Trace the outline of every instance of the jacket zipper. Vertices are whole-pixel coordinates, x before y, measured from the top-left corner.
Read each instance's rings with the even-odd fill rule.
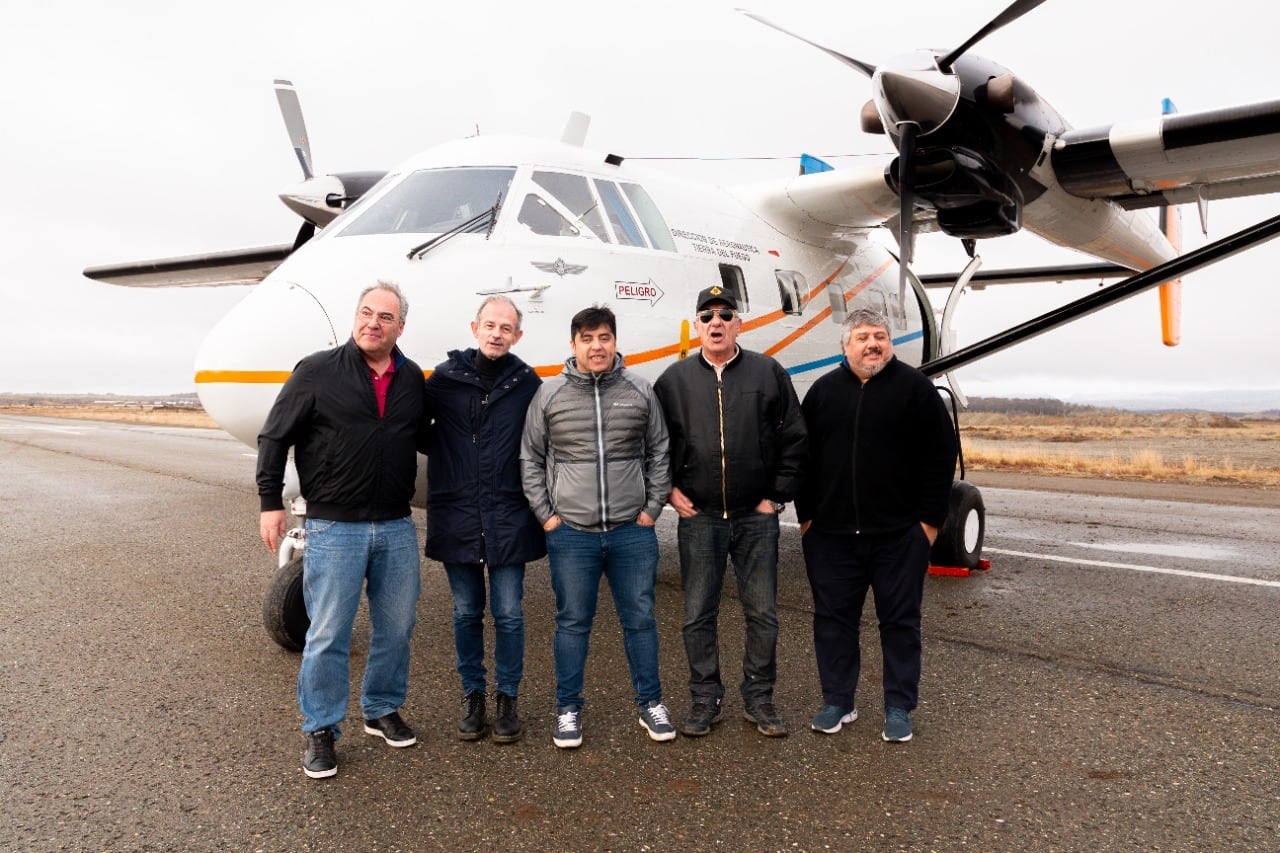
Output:
[[[602,531],[607,529],[606,469],[605,446],[603,431],[603,421],[599,386],[600,376],[593,376],[593,391],[595,411],[598,463],[600,502],[600,526]]]
[[[727,471],[726,448],[724,425],[723,394],[723,386],[722,375],[717,372],[717,402],[719,427],[721,482],[722,512],[722,519],[728,519],[727,502]]]

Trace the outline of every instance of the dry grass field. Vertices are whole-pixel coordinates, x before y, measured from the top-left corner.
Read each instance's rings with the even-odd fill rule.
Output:
[[[1142,414],[1132,413],[1053,416],[965,413],[961,415],[961,433],[966,463],[971,470],[1015,471],[1040,474],[1209,485],[1251,486],[1271,490],[1280,489],[1280,419],[1245,420],[1209,413]]]
[[[1032,474],[1204,485],[1244,486],[1280,491],[1280,419],[1243,420],[1209,413],[1161,414],[1078,414],[1065,416],[962,413],[961,433],[966,465],[969,471],[1002,471]],[[0,412],[6,413],[186,427],[217,428],[211,418],[199,409],[141,405],[48,404],[40,405],[0,405]]]
[[[0,405],[0,413],[18,415],[67,418],[182,427],[217,428],[217,424],[202,410],[197,408],[161,407],[147,404],[131,405],[56,404],[51,403],[32,405]]]

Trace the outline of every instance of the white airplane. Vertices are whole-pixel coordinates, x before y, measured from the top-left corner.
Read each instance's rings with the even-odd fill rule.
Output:
[[[839,360],[838,325],[851,307],[874,306],[891,319],[896,354],[935,376],[1280,233],[1280,217],[1183,257],[1146,208],[1196,202],[1202,215],[1209,200],[1280,191],[1280,101],[1075,130],[1013,72],[967,52],[976,42],[1044,1],[1014,3],[954,51],[919,51],[876,66],[814,45],[871,78],[873,97],[863,109],[863,130],[887,134],[900,155],[833,170],[817,162],[787,180],[726,188],[690,183],[583,146],[588,120],[574,113],[559,143],[511,137],[472,137],[433,147],[386,172],[316,175],[296,91],[288,81],[276,81],[276,92],[305,180],[279,197],[305,221],[293,245],[86,269],[89,278],[132,286],[255,284],[253,290],[215,326],[197,353],[195,381],[204,408],[224,429],[251,446],[284,380],[301,356],[346,341],[357,292],[378,279],[396,281],[412,307],[400,346],[423,366],[435,364],[461,336],[485,294],[508,293],[526,314],[520,355],[546,377],[561,370],[571,314],[592,303],[607,303],[616,311],[627,365],[654,379],[667,365],[697,349],[689,324],[694,294],[715,281],[736,295],[744,319],[742,345],[774,356],[788,368],[800,391]],[[996,337],[955,351],[949,325],[955,302],[966,287],[992,282],[1112,276],[1121,270],[1143,272]],[[1091,265],[981,273],[976,256],[961,275],[918,279],[909,268],[913,232],[935,228],[963,240],[972,258],[975,241],[1023,229],[1096,259]],[[974,568],[980,559],[985,520],[980,494],[962,479],[953,491],[951,513],[934,553],[935,563]],[[300,592],[300,560],[284,558],[263,609],[270,635],[287,648],[301,648],[307,622]],[[1176,342],[1176,292],[1166,288],[1165,342]],[[904,263],[871,236],[886,227],[897,237]],[[950,287],[945,309],[936,312],[925,286]]]

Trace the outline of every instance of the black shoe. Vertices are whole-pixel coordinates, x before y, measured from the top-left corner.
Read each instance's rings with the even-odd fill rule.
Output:
[[[458,737],[463,740],[471,741],[483,738],[487,732],[487,727],[485,722],[486,706],[486,696],[483,691],[475,690],[465,695],[463,701],[464,715],[458,725]]]
[[[493,730],[493,740],[498,743],[509,743],[517,741],[522,737],[523,727],[517,712],[517,697],[508,695],[500,691],[496,693],[497,716]]]
[[[311,778],[327,778],[337,775],[337,765],[334,747],[334,733],[330,728],[315,732],[305,733],[306,745],[302,765],[307,776]]]
[[[383,737],[387,744],[393,747],[400,748],[414,745],[417,741],[415,733],[403,720],[397,712],[392,713],[376,719],[365,719],[364,724],[364,731],[368,734]]]
[[[762,702],[757,704],[749,704],[745,706],[744,713],[745,719],[750,722],[754,722],[759,732],[768,737],[785,737],[789,731],[784,721],[774,708],[772,702]]]
[[[713,725],[721,720],[722,707],[720,698],[713,699],[696,699],[689,712],[683,721],[681,727],[681,732],[687,736],[697,737],[709,734]]]

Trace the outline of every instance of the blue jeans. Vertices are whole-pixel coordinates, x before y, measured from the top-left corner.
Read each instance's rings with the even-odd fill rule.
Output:
[[[642,526],[633,522],[606,532],[582,532],[562,522],[546,536],[551,579],[557,605],[554,650],[557,707],[583,705],[583,679],[601,575],[607,578],[623,633],[623,643],[637,705],[642,707],[651,701],[661,701],[657,628],[654,611],[658,550],[655,528]]]
[[[690,668],[689,690],[694,701],[720,699],[724,693],[720,670],[717,623],[727,563],[731,556],[746,628],[740,692],[747,706],[771,702],[775,680],[778,627],[776,600],[779,527],[777,514],[754,512],[726,519],[702,513],[678,521],[678,535],[682,582],[685,594],[685,618],[683,636]]]
[[[487,673],[484,663],[484,620],[486,593],[485,564],[444,563],[453,598],[453,627],[456,653],[456,668],[461,677],[464,694],[487,691]],[[494,663],[497,691],[516,698],[522,677],[524,652],[524,622],[522,606],[524,563],[508,566],[488,567],[489,591],[489,607],[493,616],[495,631]]]
[[[411,516],[400,519],[372,522],[339,522],[309,518],[305,521],[306,543],[304,554],[303,595],[310,621],[296,689],[305,732],[333,729],[346,717],[349,692],[349,663],[352,628],[366,581],[371,633],[360,699],[364,717],[372,720],[398,710],[407,696],[411,636],[416,620],[416,608],[420,587],[420,562],[417,532]]]

